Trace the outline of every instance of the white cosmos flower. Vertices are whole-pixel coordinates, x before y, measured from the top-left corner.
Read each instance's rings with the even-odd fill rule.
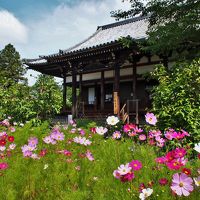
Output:
[[[195,150],[199,153],[200,153],[200,141],[197,145],[196,143],[194,149]]]
[[[143,189],[139,196],[139,197],[141,200],[145,200],[147,197],[151,196],[152,192],[153,194],[153,189],[149,188],[145,189]]]
[[[48,164],[45,164],[43,170],[44,168],[44,170],[48,168]]]
[[[7,148],[5,146],[0,146],[0,151],[3,151]]]
[[[113,116],[109,116],[106,120],[108,125],[116,125],[119,121],[118,117]]]
[[[200,185],[200,176],[197,177],[192,179],[194,179],[194,181],[195,185],[199,187]]]
[[[96,133],[100,135],[104,135],[108,130],[107,128],[101,127],[96,127]]]
[[[129,166],[129,163],[125,164],[127,165],[123,165],[123,164],[118,167],[118,170],[117,170],[120,175],[124,175],[130,172],[132,168]]]

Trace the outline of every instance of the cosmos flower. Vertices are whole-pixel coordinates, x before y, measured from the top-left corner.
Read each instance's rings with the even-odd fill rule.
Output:
[[[195,178],[193,178],[195,185],[199,187],[200,185],[200,176],[199,176]]]
[[[143,189],[139,196],[139,197],[141,200],[145,200],[147,197],[151,196],[152,192],[153,194],[153,189],[149,188],[145,188],[147,189]]]
[[[171,188],[173,191],[174,192],[179,196],[189,196],[191,191],[193,191],[193,186],[192,184],[193,182],[192,178],[188,177],[186,174],[182,173],[179,176],[179,173],[177,173],[173,175],[172,183]]]
[[[191,175],[191,170],[187,168],[183,168],[182,171],[183,173],[187,175]]]
[[[4,170],[8,168],[9,167],[7,163],[6,162],[2,162],[1,164],[0,162],[0,170]]]
[[[86,154],[85,154],[88,159],[88,160],[93,161],[94,161],[94,158],[92,153],[88,150],[87,150]]]
[[[14,142],[14,136],[8,136],[8,141],[10,142]]]
[[[38,139],[35,137],[31,137],[30,139],[29,137],[28,144],[30,146],[36,146],[38,143]]]
[[[6,149],[6,147],[4,146],[0,146],[0,151],[5,151]]]
[[[13,143],[9,145],[9,149],[12,150],[14,150],[16,146],[17,145]]]
[[[100,135],[104,135],[108,130],[108,129],[101,126],[102,127],[96,127],[96,133]]]
[[[43,169],[46,170],[48,168],[48,164],[45,164]]]
[[[113,139],[120,139],[121,138],[121,134],[120,131],[115,131],[112,136]]]
[[[157,123],[157,119],[155,115],[152,113],[147,113],[145,116],[145,118],[146,122],[152,125],[155,125]]]
[[[142,167],[142,163],[140,161],[136,160],[132,160],[129,164],[129,165],[132,169],[136,171],[141,169]]]
[[[118,117],[113,116],[109,116],[106,120],[108,125],[116,125],[119,121]]]
[[[195,144],[194,150],[198,152],[199,154],[200,152],[200,142],[197,144]]]
[[[160,178],[162,179],[158,179],[160,180],[158,181],[161,186],[164,186],[168,184],[168,180],[165,178]]]
[[[124,175],[132,171],[130,170],[132,169],[129,165],[129,163],[125,164],[127,165],[123,165],[123,164],[118,167],[118,172],[120,175]]]
[[[142,141],[146,140],[146,135],[142,134],[140,135],[139,136],[139,140]]]

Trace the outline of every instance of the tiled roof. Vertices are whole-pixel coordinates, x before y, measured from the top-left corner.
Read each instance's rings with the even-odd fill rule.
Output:
[[[28,59],[27,58],[26,63],[33,64],[43,64],[47,62],[46,59],[50,57],[56,57],[60,55],[67,54],[73,54],[73,52],[81,52],[81,51],[93,48],[104,45],[110,44],[117,41],[122,37],[126,37],[129,36],[135,40],[144,39],[148,36],[146,34],[148,26],[148,17],[134,17],[136,18],[129,19],[106,25],[98,27],[96,32],[88,38],[87,39],[72,47],[65,50],[59,50],[59,52],[55,54],[53,54],[46,56],[42,56],[38,59],[30,60],[30,63]]]
[[[66,53],[84,49],[97,46],[103,44],[107,44],[116,41],[121,37],[125,37],[129,36],[132,38],[137,40],[140,39],[146,38],[147,36],[146,34],[148,26],[148,21],[147,17],[138,17],[136,18],[130,19],[103,26],[99,26],[94,34],[82,42],[66,50],[63,50],[63,53]]]

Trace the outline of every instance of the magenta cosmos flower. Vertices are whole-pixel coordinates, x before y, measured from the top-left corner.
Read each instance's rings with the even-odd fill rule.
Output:
[[[157,119],[155,115],[152,113],[147,113],[145,116],[145,118],[146,122],[152,125],[155,125],[157,123]]]
[[[4,170],[8,168],[9,167],[7,163],[3,162],[1,163],[0,164],[0,170]]]
[[[142,167],[142,163],[140,161],[136,160],[132,160],[129,164],[129,165],[132,169],[136,171],[141,169]]]
[[[193,184],[192,186],[193,181],[192,178],[188,177],[186,174],[182,173],[180,175],[177,173],[173,175],[172,183],[171,188],[178,196],[189,196],[191,191],[193,191]]]

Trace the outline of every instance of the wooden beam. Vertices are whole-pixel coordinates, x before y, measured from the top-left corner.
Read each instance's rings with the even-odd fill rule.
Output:
[[[132,79],[133,77],[132,84],[133,98],[134,99],[138,98],[137,97],[137,91],[136,93],[137,84],[137,68],[136,63],[133,63],[133,67],[132,70],[133,68],[132,75]]]
[[[120,107],[120,93],[119,95],[120,89],[120,66],[118,63],[115,65],[114,76],[114,87],[113,98],[114,114],[117,114],[119,117]]]
[[[79,100],[81,103],[82,99],[82,74],[79,74]]]
[[[72,114],[73,120],[76,116],[76,109],[77,95],[76,93],[77,81],[75,68],[73,65],[72,78]]]
[[[64,73],[63,82],[63,111],[66,111],[67,107],[66,101],[67,97],[67,93],[66,80],[66,76]]]
[[[103,111],[105,106],[105,78],[104,71],[101,71],[101,111]]]

